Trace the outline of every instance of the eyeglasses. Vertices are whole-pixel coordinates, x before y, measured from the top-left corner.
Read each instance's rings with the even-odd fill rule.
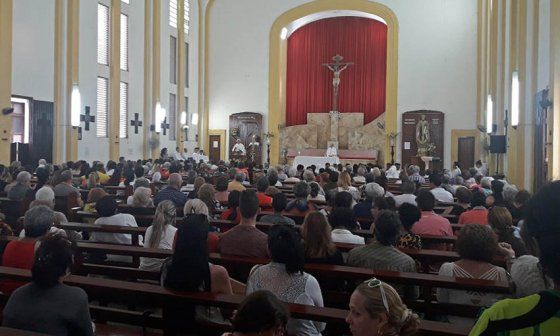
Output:
[[[375,277],[365,281],[363,282],[370,288],[378,288],[380,289],[383,305],[387,312],[389,312],[389,308],[385,292],[382,283],[383,282]]]

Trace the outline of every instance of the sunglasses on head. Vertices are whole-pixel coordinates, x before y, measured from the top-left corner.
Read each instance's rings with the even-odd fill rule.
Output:
[[[368,280],[364,281],[364,285],[365,284],[370,288],[379,288],[381,293],[382,300],[385,310],[386,308],[387,313],[389,312],[389,308],[387,300],[382,281],[374,277]]]

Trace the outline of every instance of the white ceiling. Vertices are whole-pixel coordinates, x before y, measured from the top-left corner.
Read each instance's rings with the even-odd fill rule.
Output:
[[[333,10],[331,11],[327,11],[315,13],[298,19],[292,22],[284,28],[288,29],[287,30],[287,35],[288,37],[295,31],[303,26],[315,21],[328,18],[347,16],[362,17],[376,20],[385,24],[386,25],[385,20],[378,16],[372,14],[359,11],[349,10]]]

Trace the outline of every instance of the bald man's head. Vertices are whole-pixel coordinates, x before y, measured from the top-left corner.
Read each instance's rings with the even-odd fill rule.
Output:
[[[170,186],[173,186],[179,189],[182,185],[182,178],[180,174],[176,173],[172,173],[169,177],[168,182]]]

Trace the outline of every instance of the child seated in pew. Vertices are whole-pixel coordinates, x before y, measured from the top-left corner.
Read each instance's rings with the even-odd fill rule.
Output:
[[[454,262],[449,262],[442,264],[438,274],[442,276],[501,281],[509,281],[509,276],[504,268],[491,264],[493,258],[497,251],[498,242],[495,235],[488,226],[477,224],[472,224],[462,228],[457,239],[455,246],[460,257],[460,259]],[[437,298],[439,302],[483,306],[488,306],[503,298],[503,294],[495,294],[484,292],[480,292],[439,288],[437,291]],[[475,319],[448,315],[447,318],[451,323],[467,326],[473,326]]]
[[[95,207],[98,200],[105,196],[107,196],[107,193],[101,188],[92,188],[88,193],[87,199],[86,203],[83,208],[83,211],[91,213],[96,212]]]
[[[69,273],[69,269],[73,262],[71,243],[59,235],[50,235],[43,239],[36,252],[31,270],[32,276],[32,282],[16,290],[9,299],[3,312],[3,326],[54,335],[71,335],[94,336],[94,330],[90,315],[87,294],[80,288],[68,286],[62,283],[62,278]]]
[[[263,290],[254,292],[246,297],[240,304],[232,321],[232,332],[225,333],[221,336],[241,336],[264,335],[269,335],[273,336],[285,334],[287,324],[290,314],[285,305],[270,291]]]
[[[174,225],[176,220],[176,207],[171,201],[165,200],[160,203],[156,209],[154,220],[151,226],[146,229],[144,248],[155,248],[172,250],[177,229]],[[159,271],[162,267],[163,259],[141,257],[140,260],[140,269],[145,270]]]
[[[239,205],[240,192],[236,190],[232,190],[234,191],[229,192],[228,199],[228,208],[221,214],[220,219],[225,220],[229,220],[238,225],[241,219],[241,216],[238,209]]]

